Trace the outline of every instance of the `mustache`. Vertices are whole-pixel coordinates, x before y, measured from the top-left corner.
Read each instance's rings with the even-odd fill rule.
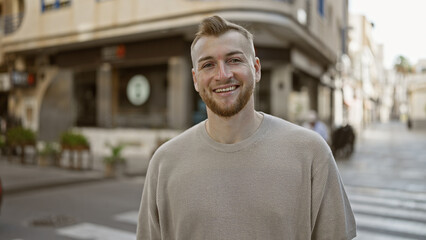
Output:
[[[226,85],[229,84],[237,84],[241,83],[237,80],[232,78],[233,79],[228,79],[220,82],[220,84]]]

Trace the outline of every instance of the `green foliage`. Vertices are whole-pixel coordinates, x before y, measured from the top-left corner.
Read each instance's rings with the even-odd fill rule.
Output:
[[[405,57],[401,55],[395,59],[394,65],[394,69],[398,72],[403,74],[412,73],[414,72],[414,69],[409,60]]]
[[[59,147],[57,143],[53,142],[45,142],[47,143],[43,143],[43,145],[39,151],[39,154],[43,156],[50,156],[54,155],[59,154]]]
[[[124,144],[112,145],[109,143],[104,144],[110,149],[110,155],[106,157],[104,157],[104,162],[110,164],[124,163],[125,162],[125,158],[122,157],[122,150],[123,150],[125,146]]]
[[[65,131],[67,132],[62,133],[60,141],[61,145],[64,147],[76,148],[77,147],[89,147],[89,143],[87,139],[84,135],[70,131]]]
[[[3,136],[0,136],[0,148],[1,150],[4,146],[5,148],[6,143]]]
[[[21,127],[15,127],[8,129],[6,133],[6,143],[10,145],[20,145],[31,144],[35,144],[36,140],[36,136],[35,132],[30,129],[25,128]]]

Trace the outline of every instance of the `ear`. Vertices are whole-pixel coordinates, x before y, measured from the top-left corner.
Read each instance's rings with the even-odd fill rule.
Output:
[[[260,59],[257,57],[256,56],[254,65],[255,71],[255,79],[256,83],[260,81],[261,79],[261,68]]]
[[[195,70],[192,68],[192,76],[195,90],[198,92],[199,92],[197,79],[196,76]]]

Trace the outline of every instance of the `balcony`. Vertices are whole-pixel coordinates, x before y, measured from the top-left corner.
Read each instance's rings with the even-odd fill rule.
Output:
[[[10,15],[6,15],[1,17],[0,20],[0,34],[4,35],[8,35],[14,33],[20,26],[22,22],[24,15],[24,14],[22,11],[21,13]]]

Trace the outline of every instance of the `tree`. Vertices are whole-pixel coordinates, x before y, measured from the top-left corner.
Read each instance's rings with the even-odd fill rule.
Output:
[[[395,59],[394,64],[394,69],[398,72],[404,74],[404,75],[408,73],[413,73],[414,71],[414,69],[411,64],[409,60],[405,57],[401,55],[400,55]]]

